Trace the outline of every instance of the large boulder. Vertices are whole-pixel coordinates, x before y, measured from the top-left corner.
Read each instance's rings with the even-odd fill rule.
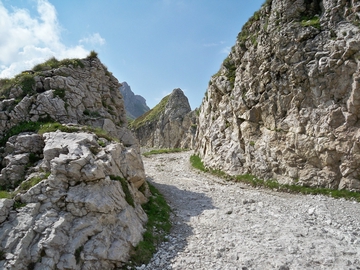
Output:
[[[245,174],[250,173],[264,179],[276,179],[280,182],[312,186],[356,190],[360,191],[360,89],[359,84],[360,50],[360,7],[357,1],[324,0],[303,1],[268,0],[262,7],[244,26],[238,37],[235,45],[223,63],[218,73],[212,77],[207,92],[200,109],[199,125],[196,150],[207,166],[223,170],[231,174]]]
[[[144,177],[143,170],[138,172],[139,160],[128,158],[128,152],[133,150],[125,148],[121,143],[108,141],[93,134],[87,133],[66,133],[58,131],[44,134],[42,161],[33,168],[33,172],[22,182],[13,200],[5,199],[0,199],[0,239],[6,260],[0,262],[0,267],[6,269],[27,269],[31,265],[37,269],[112,269],[120,266],[128,260],[130,251],[142,238],[143,226],[147,219],[141,205],[146,198],[137,188],[144,183]],[[23,184],[27,184],[29,187],[26,191]],[[138,183],[140,178],[143,183]],[[127,188],[123,188],[124,182]]]

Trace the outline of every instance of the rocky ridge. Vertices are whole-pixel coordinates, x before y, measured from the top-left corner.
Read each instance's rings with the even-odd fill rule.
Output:
[[[130,87],[126,82],[122,82],[121,85],[120,89],[119,89],[123,97],[125,108],[127,115],[130,119],[136,119],[151,109],[147,106],[146,101],[143,97],[139,95],[135,95],[132,91]]]
[[[277,179],[280,183],[284,183],[360,191],[360,89],[359,84],[360,50],[360,6],[358,1],[326,0],[303,1],[268,0],[262,7],[244,26],[238,37],[235,45],[217,73],[211,78],[207,92],[200,109],[199,126],[196,138],[196,152],[200,155],[207,166],[225,171],[231,174],[252,174],[264,179]]]
[[[1,189],[9,191],[14,190],[9,198],[0,200],[0,269],[112,269],[120,266],[128,260],[130,251],[141,239],[147,217],[141,206],[147,200],[148,192],[143,165],[138,144],[136,140],[128,129],[122,96],[118,90],[120,85],[101,63],[97,56],[84,59],[67,60],[62,62],[53,59],[17,77],[1,89],[2,99],[0,103],[0,136],[2,144],[0,148],[0,160],[1,166],[0,183]],[[28,128],[39,124],[43,130]],[[14,132],[22,129],[29,132]]]
[[[159,104],[149,111],[131,123],[131,130],[133,131],[141,146],[157,148],[192,148],[194,144],[194,138],[197,126],[197,119],[196,112],[191,110],[188,100],[181,89],[177,88],[169,95],[163,98]]]

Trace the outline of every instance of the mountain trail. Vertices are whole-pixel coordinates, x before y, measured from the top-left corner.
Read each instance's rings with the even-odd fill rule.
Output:
[[[228,182],[220,178],[204,173],[192,168],[189,159],[192,152],[183,152],[170,154],[152,155],[143,159],[148,180],[155,185],[167,200],[173,211],[172,218],[173,226],[172,231],[148,265],[144,265],[136,269],[176,269],[180,270],[197,269],[236,269],[240,270],[261,269],[360,269],[360,203],[322,196],[289,194],[277,192],[267,189],[257,189],[238,183]]]

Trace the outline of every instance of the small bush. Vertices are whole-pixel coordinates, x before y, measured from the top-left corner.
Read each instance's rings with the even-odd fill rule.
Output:
[[[98,57],[98,53],[93,50],[92,50],[88,56],[88,58],[97,58]]]

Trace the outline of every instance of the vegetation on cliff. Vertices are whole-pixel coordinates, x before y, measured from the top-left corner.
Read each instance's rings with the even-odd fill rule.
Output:
[[[159,104],[158,104],[152,109],[136,119],[130,123],[130,128],[133,129],[137,129],[142,126],[149,122],[152,122],[158,120],[160,116],[165,110],[166,105],[169,99],[170,95],[166,96],[161,100]]]

